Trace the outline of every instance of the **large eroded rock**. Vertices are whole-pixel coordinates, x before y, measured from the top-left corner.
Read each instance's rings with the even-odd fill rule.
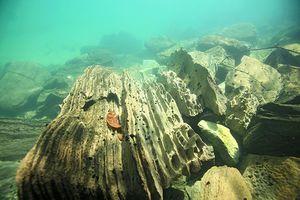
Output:
[[[188,124],[184,123],[174,100],[161,84],[150,81],[143,83],[134,80],[126,73],[119,75],[113,72],[96,66],[88,68],[82,76],[77,80],[70,93],[64,101],[61,112],[42,134],[39,140],[22,161],[17,174],[18,193],[20,199],[44,199],[48,198],[65,199],[159,199],[163,198],[163,189],[169,187],[172,181],[183,174],[187,176],[199,172],[203,163],[211,161],[214,157],[211,147],[202,142],[201,138],[194,132]]]

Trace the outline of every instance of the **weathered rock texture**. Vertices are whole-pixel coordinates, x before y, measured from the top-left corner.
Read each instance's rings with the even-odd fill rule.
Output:
[[[177,77],[176,73],[172,71],[165,71],[163,72],[162,72],[160,77],[159,79],[166,89],[172,96],[175,100],[180,112],[184,115],[187,116],[195,116],[202,112],[203,111],[202,107],[195,94],[192,94],[188,88],[183,80]]]
[[[242,163],[241,170],[244,177],[254,199],[260,200],[283,199],[281,200],[299,199],[300,195],[300,158],[292,157],[279,157],[265,156],[251,155],[251,154],[246,157]]]
[[[211,142],[215,150],[219,153],[223,160],[227,165],[233,166],[237,164],[239,160],[240,154],[239,148],[238,144],[235,139],[231,134],[229,129],[226,127],[216,123],[203,120],[201,120],[198,124],[201,130],[203,135]]]
[[[208,70],[200,64],[190,55],[186,51],[182,50],[178,50],[172,54],[170,58],[170,62],[168,68],[171,70],[176,72],[179,78],[183,80],[192,93],[196,95],[200,102],[202,106],[208,108],[218,115],[224,115],[226,108],[226,98],[216,84],[215,80],[211,76]]]
[[[278,97],[282,87],[282,83],[281,76],[275,69],[270,66],[264,64],[253,58],[247,57],[249,56],[244,56],[240,65],[239,65],[232,71],[227,75],[226,80],[226,92],[229,96],[233,89],[241,87],[245,87],[252,93],[256,95],[261,103],[266,103],[275,101]]]
[[[245,148],[250,152],[258,154],[277,155],[285,155],[300,156],[300,99],[299,97],[294,100],[293,104],[291,103],[282,104],[270,103],[263,106],[258,109],[257,114],[253,118],[250,125],[243,142]]]
[[[274,102],[280,95],[282,87],[282,79],[280,74],[275,69],[270,66],[264,64],[253,58],[245,56],[242,59],[242,63],[233,70],[229,72],[226,78],[226,84],[225,89],[228,100],[226,115],[226,123],[230,129],[234,130],[238,133],[243,135],[248,126],[252,116],[254,115],[258,106],[263,105],[270,102]]]
[[[171,181],[182,174],[189,175],[200,170],[202,162],[213,160],[212,148],[203,143],[201,139],[188,125],[184,123],[174,100],[164,89],[162,85],[150,81],[143,84],[132,79],[125,73],[120,75],[96,66],[88,68],[81,78],[77,80],[69,95],[65,100],[60,114],[48,127],[42,134],[39,140],[23,160],[17,174],[18,193],[20,199],[45,199],[49,198],[56,199],[159,199],[163,197],[163,188],[169,187]],[[118,115],[121,127],[116,130],[109,127],[106,121],[106,114],[113,111]]]
[[[191,188],[187,189],[188,194],[189,192],[190,199],[195,200],[250,200],[252,199],[250,191],[243,177],[240,173],[236,168],[226,167],[227,166],[218,167],[214,166],[207,171],[202,178],[201,181],[197,181]]]
[[[242,87],[240,88],[236,88],[231,95],[233,97],[230,97],[227,104],[226,117],[225,122],[228,127],[232,130],[241,135],[244,135],[253,116],[254,115],[256,114],[257,108],[260,104],[256,96],[250,92],[247,88]]]

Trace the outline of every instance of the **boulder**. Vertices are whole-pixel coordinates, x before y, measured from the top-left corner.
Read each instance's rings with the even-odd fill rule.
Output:
[[[189,52],[195,63],[199,64],[204,67],[207,68],[210,73],[210,74],[214,79],[219,81],[220,82],[219,78],[223,79],[221,78],[223,77],[217,77],[216,78],[217,72],[219,76],[222,69],[232,69],[234,66],[234,60],[228,56],[226,52],[222,47],[218,46],[216,46],[204,52],[198,51],[193,51]],[[225,81],[225,76],[223,74],[224,79],[222,80],[221,81]]]
[[[277,70],[268,65],[264,64],[257,60],[253,58],[247,57],[249,56],[244,56],[240,65],[239,65],[227,75],[226,80],[226,96],[231,96],[235,88],[243,87],[256,96],[260,103],[260,104],[264,104],[270,102],[274,102],[278,97],[282,88],[282,79],[280,75]]]
[[[165,71],[160,74],[160,76],[159,81],[164,85],[166,89],[172,96],[176,102],[177,105],[182,115],[190,117],[195,116],[202,112],[203,111],[202,107],[195,94],[192,94],[190,90],[187,87],[184,81],[178,77],[177,76],[175,72],[171,71]]]
[[[259,154],[274,155],[285,155],[300,156],[300,99],[298,95],[298,98],[295,98],[294,102],[290,102],[283,104],[274,103],[270,103],[260,107],[259,108],[256,115],[252,119],[251,123],[248,128],[246,135],[243,141],[244,146],[248,152]]]
[[[234,39],[216,35],[208,35],[200,39],[197,45],[197,49],[201,51],[205,51],[211,48],[216,46],[220,46],[224,48],[228,54],[229,55],[233,58],[234,58],[236,65],[240,63],[240,59],[245,55],[249,55],[250,53],[250,48],[248,44],[244,42]]]
[[[220,116],[225,114],[226,106],[226,98],[212,77],[207,69],[201,65],[189,54],[185,51],[181,49],[182,50],[175,51],[171,56],[169,60],[168,69],[174,71],[177,75],[177,76],[183,80],[192,93],[196,95],[200,102],[202,106],[212,110],[215,114]]]
[[[262,156],[257,155],[249,154],[243,161],[240,169],[247,184],[251,192],[253,199],[261,200],[270,199],[299,199],[300,195],[300,158],[292,157],[284,157]]]
[[[214,159],[212,147],[206,145],[188,124],[184,123],[175,101],[162,85],[153,80],[139,81],[130,77],[128,73],[118,74],[99,66],[94,66],[86,69],[84,74],[76,81],[69,95],[64,100],[60,114],[52,121],[34,146],[23,159],[17,172],[17,182],[19,199],[45,199],[49,198],[62,199],[68,198],[73,199],[87,197],[101,199],[163,199],[163,190],[169,187],[173,180],[183,175],[189,177],[194,173],[199,173],[202,165]]]
[[[300,96],[300,68],[298,67],[287,65],[283,65],[279,64],[277,69],[280,74],[281,74],[283,82],[283,86],[279,97],[276,102],[286,102],[293,99],[298,96]]]
[[[233,38],[242,41],[250,42],[251,43],[255,43],[257,39],[257,32],[256,28],[253,24],[247,23],[238,23],[240,24],[236,24],[223,28],[223,29],[220,34],[226,37]]]
[[[216,151],[217,152],[218,152],[222,159],[227,165],[232,166],[236,165],[238,163],[240,155],[240,152],[238,144],[235,139],[231,134],[230,130],[226,127],[222,125],[213,122],[202,120],[198,123],[198,125],[201,130],[202,135],[210,142]]]
[[[252,198],[250,191],[243,177],[239,171],[235,168],[224,166],[218,167],[214,166],[207,171],[201,179],[201,180],[194,183],[192,187],[187,187],[186,189],[188,194],[191,200],[251,200]]]
[[[153,53],[158,53],[163,51],[175,45],[175,42],[171,40],[171,39],[166,36],[156,36],[158,37],[153,37],[146,41],[145,41],[144,45],[146,49]]]
[[[43,85],[50,77],[49,72],[44,68],[37,64],[26,62],[16,62],[7,64],[1,77],[0,82],[0,94],[6,94],[0,96],[0,112],[2,116],[16,115],[32,108],[37,97],[43,89]]]
[[[265,63],[277,69],[279,65],[279,64],[290,65],[300,67],[300,43],[294,43],[296,44],[291,44],[276,48],[270,55],[266,58]]]

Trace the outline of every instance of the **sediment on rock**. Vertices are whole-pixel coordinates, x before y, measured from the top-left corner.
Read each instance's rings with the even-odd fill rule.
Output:
[[[200,171],[202,164],[213,160],[214,155],[211,147],[206,145],[196,133],[182,119],[175,101],[162,85],[151,81],[139,82],[133,79],[126,73],[119,75],[109,70],[96,66],[87,68],[84,74],[77,80],[70,93],[64,101],[61,112],[42,134],[39,140],[23,160],[17,174],[18,193],[20,199],[41,199],[50,198],[63,199],[67,198],[76,199],[159,199],[163,198],[163,189],[168,187],[173,180],[183,174],[187,176]],[[120,123],[121,128],[115,127],[107,116],[109,112],[115,123]]]

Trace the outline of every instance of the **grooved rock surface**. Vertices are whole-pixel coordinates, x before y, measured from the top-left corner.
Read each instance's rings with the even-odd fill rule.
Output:
[[[197,60],[194,60],[193,57],[183,50],[178,50],[173,53],[170,58],[168,69],[176,72],[179,78],[183,80],[192,93],[196,95],[200,102],[202,106],[211,109],[215,114],[220,115],[224,115],[226,110],[226,98],[218,86],[215,81],[211,76],[208,70],[197,62]]]
[[[201,181],[197,181],[192,187],[187,189],[188,194],[189,192],[190,199],[195,200],[250,200],[252,199],[250,191],[243,177],[240,173],[236,168],[226,167],[227,166],[218,167],[214,166],[207,171],[201,179]]]
[[[300,195],[300,158],[292,157],[283,157],[261,156],[250,154],[246,156],[241,165],[241,170],[244,177],[254,199],[261,200],[272,200],[276,199],[284,200],[299,199]]]
[[[184,81],[178,77],[177,76],[175,72],[171,71],[165,71],[160,74],[160,76],[159,81],[164,85],[166,89],[172,96],[175,100],[180,112],[184,115],[187,116],[195,116],[202,112],[203,111],[202,107],[195,94],[192,94],[190,90],[187,87]]]
[[[48,198],[65,199],[161,199],[163,195],[163,189],[168,187],[173,180],[183,174],[187,176],[201,169],[201,165],[214,159],[212,148],[203,143],[201,139],[188,125],[184,123],[174,100],[165,90],[163,86],[152,81],[147,81],[142,83],[132,79],[125,73],[120,75],[97,66],[86,68],[84,74],[77,80],[70,93],[64,101],[61,112],[42,134],[39,140],[22,161],[17,173],[18,194],[20,199],[44,199]],[[107,112],[115,112],[122,128],[113,129],[106,123]]]
[[[231,134],[229,129],[226,127],[216,123],[203,120],[201,120],[198,124],[203,134],[212,144],[215,150],[219,153],[223,160],[226,164],[232,166],[237,164],[239,160],[240,154],[239,148],[238,144],[235,139]]]
[[[248,152],[259,154],[275,155],[279,155],[300,156],[300,97],[294,99],[294,102],[289,102],[284,104],[270,103],[263,106],[258,109],[257,114],[253,118],[246,134],[243,141],[244,146]]]

